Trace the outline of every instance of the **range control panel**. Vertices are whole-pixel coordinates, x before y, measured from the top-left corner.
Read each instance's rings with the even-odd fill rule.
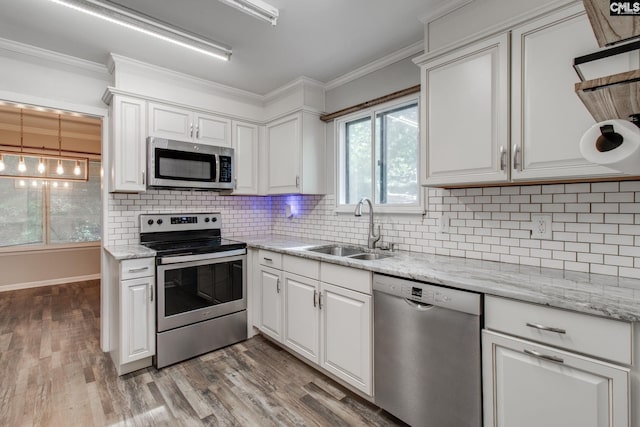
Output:
[[[140,228],[142,233],[201,230],[221,229],[221,213],[190,213],[188,214],[140,214]]]

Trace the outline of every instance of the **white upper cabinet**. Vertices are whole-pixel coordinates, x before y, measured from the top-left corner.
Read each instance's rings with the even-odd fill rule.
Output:
[[[259,127],[248,123],[233,121],[232,126],[233,134],[232,143],[235,153],[235,166],[234,189],[233,194],[238,195],[245,194],[254,195],[259,194],[258,182],[259,172],[259,158],[258,154],[259,146]]]
[[[190,141],[205,144],[231,147],[231,121],[221,117],[192,111],[163,104],[149,102],[148,106],[149,114],[149,136],[185,141]]]
[[[482,182],[503,182],[508,180],[506,161],[508,143],[508,34],[503,34],[436,58],[422,65],[422,134],[424,150],[422,169],[422,184],[431,186],[463,184]]]
[[[579,143],[584,132],[595,122],[575,93],[574,84],[580,80],[572,66],[573,58],[597,51],[598,46],[582,4],[576,4],[529,21],[502,34],[443,54],[427,56],[421,64],[422,86],[422,184],[430,186],[457,186],[498,183],[556,181],[621,175],[613,170],[587,162],[580,154]],[[603,75],[614,73],[618,64],[618,59],[600,65]]]
[[[310,194],[323,194],[325,190],[325,126],[316,115],[306,112],[298,112],[268,123],[266,127],[266,143],[267,157],[266,161],[267,189],[267,194],[287,194],[291,193]]]
[[[111,125],[110,162],[110,192],[140,192],[146,190],[146,139],[145,135],[146,101],[136,98],[114,94],[110,106]]]
[[[583,6],[578,5],[518,27],[512,31],[512,141],[511,164],[513,180],[533,180],[590,177],[616,174],[612,170],[586,161],[580,153],[579,142],[584,132],[595,123],[593,119],[574,91],[574,84],[580,80],[571,65],[573,58],[594,52],[599,48]]]

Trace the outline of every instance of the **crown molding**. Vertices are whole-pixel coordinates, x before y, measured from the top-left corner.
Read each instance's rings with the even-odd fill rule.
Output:
[[[109,74],[106,66],[102,64],[89,61],[52,51],[7,39],[0,38],[0,50],[4,50],[23,55],[54,62],[75,68],[106,76]]]
[[[311,78],[305,76],[301,76],[278,88],[264,95],[263,96],[263,101],[267,103],[283,95],[288,92],[297,88],[304,85],[315,86],[319,89],[325,90],[325,84],[321,82]]]
[[[111,53],[108,62],[108,66],[112,73],[116,71],[118,64],[124,64],[133,66],[137,68],[161,74],[167,77],[196,85],[196,86],[205,87],[217,93],[221,93],[232,96],[238,99],[248,100],[252,102],[263,102],[264,97],[255,93],[229,86],[209,80],[187,74],[155,65],[147,63],[117,54]]]
[[[418,18],[421,23],[427,24],[440,18],[470,3],[475,0],[444,0],[434,8],[425,14]]]
[[[415,43],[370,63],[345,74],[328,82],[324,85],[325,91],[331,90],[350,82],[402,60],[422,52],[424,51],[424,41],[422,40]]]

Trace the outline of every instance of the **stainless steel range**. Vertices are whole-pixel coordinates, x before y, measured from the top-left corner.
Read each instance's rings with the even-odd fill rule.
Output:
[[[221,215],[217,213],[184,214],[140,214],[141,244],[156,251],[156,290],[157,300],[156,333],[156,355],[153,366],[161,368],[222,347],[247,339],[246,289],[247,285],[246,270],[246,243],[221,238]]]

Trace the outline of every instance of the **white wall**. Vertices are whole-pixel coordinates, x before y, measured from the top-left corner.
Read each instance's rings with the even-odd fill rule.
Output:
[[[100,246],[92,246],[90,247],[48,250],[0,254],[0,291],[65,283],[70,281],[94,279],[100,276]]]

